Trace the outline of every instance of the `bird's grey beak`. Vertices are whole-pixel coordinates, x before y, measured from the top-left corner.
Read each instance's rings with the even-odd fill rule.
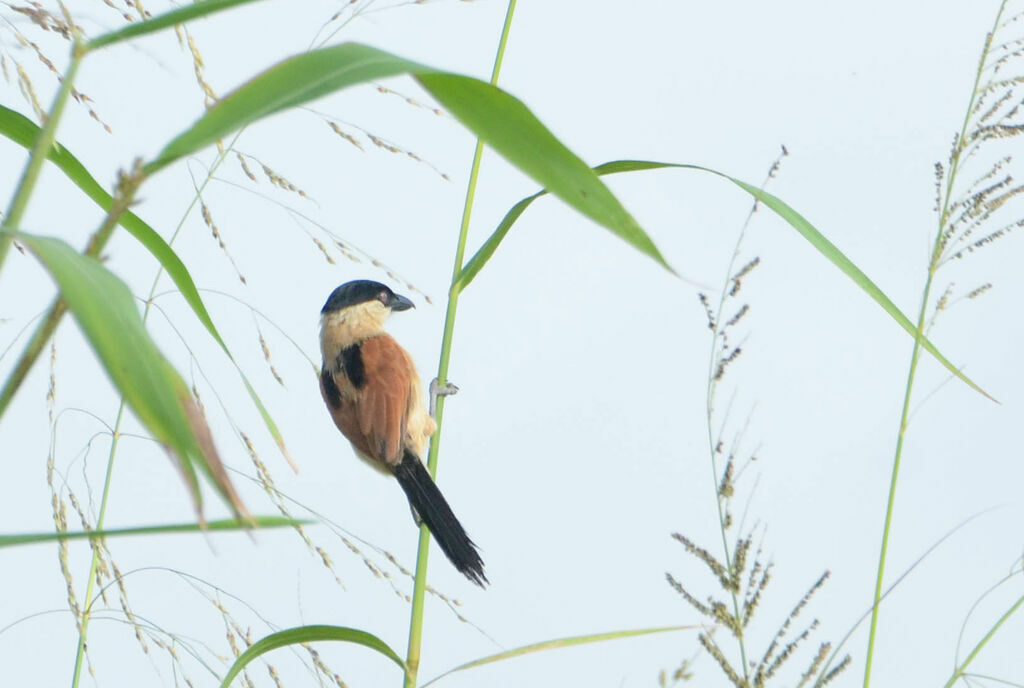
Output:
[[[398,294],[394,294],[389,303],[389,306],[392,311],[403,311],[415,307],[413,302],[406,297]]]

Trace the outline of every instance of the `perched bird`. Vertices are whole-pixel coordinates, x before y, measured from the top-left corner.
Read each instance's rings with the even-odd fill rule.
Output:
[[[438,387],[436,379],[431,385],[430,414],[424,406],[422,386],[411,357],[383,328],[390,313],[415,307],[411,300],[374,281],[358,280],[342,284],[333,291],[321,310],[320,341],[323,362],[320,377],[321,393],[335,424],[352,445],[357,455],[378,470],[395,476],[407,497],[417,522],[422,519],[447,557],[460,572],[481,587],[487,582],[480,554],[457,519],[423,463],[428,439],[436,429],[433,413],[437,396],[455,392],[454,386]]]

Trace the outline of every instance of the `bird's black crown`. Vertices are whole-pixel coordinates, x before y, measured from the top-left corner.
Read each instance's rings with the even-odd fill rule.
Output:
[[[384,305],[391,307],[397,300],[404,298],[396,295],[390,288],[383,284],[372,280],[354,280],[338,286],[330,295],[323,307],[321,313],[334,312],[355,305],[379,299]]]

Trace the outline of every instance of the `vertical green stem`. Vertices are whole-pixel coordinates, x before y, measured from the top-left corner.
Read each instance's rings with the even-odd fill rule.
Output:
[[[944,191],[942,208],[939,214],[938,228],[929,265],[927,278],[922,296],[916,332],[908,374],[893,462],[874,593],[863,684],[864,688],[869,688],[878,621],[879,607],[883,592],[885,566],[893,516],[896,489],[904,442],[908,422],[913,385],[919,360],[928,303],[934,276],[940,262],[943,245],[943,236],[949,216],[953,188],[961,161],[961,154],[965,149],[969,124],[979,93],[979,87],[995,31],[1000,25],[1006,2],[1002,0],[992,28],[988,35],[978,64],[969,102],[951,160],[951,164]]]
[[[72,46],[70,63],[63,77],[59,88],[45,122],[38,135],[7,211],[0,225],[0,269],[9,251],[13,236],[4,230],[18,229],[43,165],[56,138],[56,131],[72,88],[74,79],[84,52],[76,36]]]
[[[449,292],[437,376],[439,383],[444,384],[447,378],[458,300],[460,292],[456,285],[456,279],[462,269],[470,219],[483,149],[483,142],[477,139],[466,195],[452,273],[452,282]],[[430,535],[424,523],[420,528],[406,663],[407,669],[404,679],[404,688],[415,688],[421,655],[422,632]],[[503,28],[495,58],[490,82],[493,86],[497,84],[517,0],[509,0]],[[441,396],[437,401],[436,416],[437,430],[431,437],[428,456],[428,469],[432,477],[436,476],[445,397]]]
[[[80,624],[80,635],[77,648],[71,688],[75,688],[79,685],[85,652],[88,626],[90,621],[93,601],[93,593],[99,562],[99,556],[98,549],[104,545],[102,540],[91,541],[93,552],[85,596],[85,603]],[[114,460],[125,408],[125,401],[122,396],[111,438],[111,442],[101,502],[95,528],[97,530],[103,529],[110,490]]]

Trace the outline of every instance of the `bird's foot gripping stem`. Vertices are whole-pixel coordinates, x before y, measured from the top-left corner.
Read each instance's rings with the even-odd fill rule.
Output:
[[[438,379],[434,378],[431,382],[429,388],[430,399],[429,406],[429,413],[432,418],[436,417],[437,398],[447,396],[456,394],[459,390],[457,386],[449,382],[441,385]]]

